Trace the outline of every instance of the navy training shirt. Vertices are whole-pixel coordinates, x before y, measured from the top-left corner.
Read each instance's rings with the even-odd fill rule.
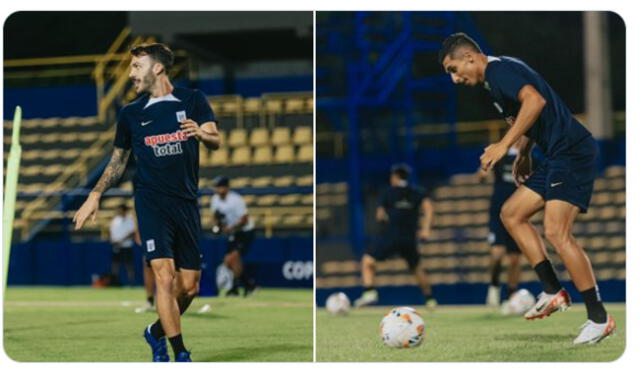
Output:
[[[137,164],[134,186],[136,191],[151,191],[180,198],[193,200],[197,198],[199,171],[199,142],[194,138],[189,138],[180,127],[182,119],[191,119],[199,125],[209,122],[215,121],[215,116],[204,94],[197,90],[175,87],[173,91],[164,97],[152,98],[148,95],[139,98],[121,109],[118,118],[114,146],[123,149],[131,149]]]
[[[499,112],[505,117],[517,117],[521,105],[518,99],[518,94],[525,85],[532,85],[542,96],[546,100],[546,104],[537,120],[525,135],[536,143],[548,158],[565,153],[575,144],[592,135],[584,126],[575,119],[568,108],[560,98],[540,75],[519,59],[505,56],[489,57],[489,62],[485,71],[485,87],[490,93]]]
[[[389,219],[385,231],[394,238],[404,238],[415,239],[423,200],[428,197],[426,191],[419,187],[411,186],[405,187],[388,187],[382,194],[378,206],[384,208]]]

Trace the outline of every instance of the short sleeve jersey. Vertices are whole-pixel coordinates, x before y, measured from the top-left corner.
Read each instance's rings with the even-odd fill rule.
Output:
[[[197,90],[175,87],[169,95],[152,99],[147,95],[140,98],[121,109],[118,119],[114,146],[125,149],[131,149],[137,165],[134,186],[136,191],[151,191],[171,196],[192,200],[197,198],[199,170],[199,143],[194,137],[189,138],[180,127],[182,119],[191,119],[199,125],[215,121],[215,116],[204,94]]]
[[[223,215],[225,220],[225,225],[235,225],[243,217],[248,214],[248,211],[244,200],[241,195],[233,191],[229,191],[223,200],[217,193],[211,198],[211,210],[219,213]],[[249,221],[242,228],[243,231],[249,231],[254,228],[253,221],[249,216]]]
[[[382,193],[378,206],[384,208],[389,219],[387,232],[396,237],[409,237],[414,238],[416,234],[423,199],[427,198],[427,194],[425,190],[419,187],[413,186],[405,187],[390,187]]]
[[[586,128],[573,117],[569,109],[543,78],[535,71],[523,62],[515,58],[504,56],[499,57],[490,57],[485,73],[485,87],[489,92],[498,111],[505,117],[516,117],[521,105],[517,95],[525,85],[532,85],[542,96],[547,101],[538,119],[527,132],[526,136],[534,141],[549,159],[563,154],[575,144],[592,135]]]

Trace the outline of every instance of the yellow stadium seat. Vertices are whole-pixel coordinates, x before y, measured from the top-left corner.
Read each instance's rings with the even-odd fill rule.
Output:
[[[279,204],[284,205],[294,205],[300,202],[301,196],[300,194],[287,194],[289,195],[284,195],[280,197],[279,202]]]
[[[271,146],[265,145],[266,146],[261,146],[257,148],[254,152],[253,160],[252,164],[270,164],[272,161],[272,150]]]
[[[280,100],[267,100],[265,103],[264,107],[267,112],[268,113],[272,114],[276,113],[280,113],[282,110],[282,101]]]
[[[218,130],[220,141],[220,147],[226,147],[227,145],[227,136],[226,131],[222,130],[218,128]]]
[[[293,143],[297,145],[311,144],[312,142],[312,128],[308,126],[300,126],[295,129],[293,139]]]
[[[312,162],[314,157],[313,149],[313,145],[311,144],[306,144],[308,145],[301,146],[298,151],[297,157],[297,161],[300,162]]]
[[[249,144],[252,146],[260,146],[267,145],[269,141],[269,134],[267,129],[265,128],[257,128],[252,130],[250,136],[249,140]]]
[[[234,165],[245,165],[250,164],[251,156],[251,151],[249,147],[245,146],[246,147],[239,147],[234,150],[231,157],[231,164]]]
[[[279,196],[275,195],[262,195],[257,198],[257,203],[255,203],[259,206],[271,206],[275,204]]]
[[[304,111],[305,107],[305,103],[304,99],[300,98],[290,98],[285,101],[285,112],[288,113],[295,113]]]
[[[38,135],[39,137],[39,141],[37,142],[48,143],[56,143],[60,141],[60,136],[62,136],[58,133],[48,133],[45,135]]]
[[[289,128],[285,127],[276,127],[273,131],[272,133],[271,142],[272,145],[277,146],[283,145],[290,144],[291,140],[290,132]]]
[[[315,105],[314,104],[314,99],[315,98],[311,97],[305,100],[305,108],[307,112],[313,112],[314,110]]]
[[[233,188],[243,188],[248,186],[250,181],[251,180],[247,177],[238,177],[234,178],[231,178],[230,183],[230,187]]]
[[[277,178],[273,181],[273,185],[277,187],[287,187],[292,185],[294,181],[294,177],[290,176],[283,176]]]
[[[227,148],[221,148],[219,149],[211,152],[210,159],[208,163],[209,165],[214,166],[226,166],[228,162],[229,152]]]
[[[259,114],[262,109],[262,100],[259,98],[248,98],[244,100],[243,105],[244,113],[250,115],[254,114]]]
[[[306,194],[302,196],[300,202],[305,205],[311,205],[313,204],[314,196],[313,194]]]
[[[276,151],[275,158],[275,162],[278,163],[288,163],[293,162],[294,158],[294,151],[293,146],[289,145],[285,145],[283,146],[279,146]]]
[[[247,134],[245,130],[243,129],[238,128],[231,130],[231,131],[229,135],[228,142],[227,146],[232,147],[237,147],[246,145],[247,141]]]
[[[78,140],[88,142],[97,140],[100,134],[99,132],[88,132],[84,133],[80,133],[78,136]]]
[[[257,177],[252,179],[251,182],[251,186],[253,187],[260,188],[269,186],[272,182],[272,177],[268,176],[264,176],[262,177]]]

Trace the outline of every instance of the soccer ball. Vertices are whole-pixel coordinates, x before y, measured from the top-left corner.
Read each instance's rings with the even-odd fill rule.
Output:
[[[350,301],[346,294],[342,292],[338,292],[330,295],[326,302],[326,308],[329,313],[333,315],[346,315],[349,311],[351,306]]]
[[[522,315],[528,310],[535,305],[535,298],[528,290],[524,289],[520,289],[512,295],[508,300],[504,302],[501,309],[503,315]]]
[[[401,307],[392,309],[380,322],[380,335],[384,344],[389,347],[396,348],[405,348],[416,347],[421,344],[423,339],[425,326],[423,318],[412,307]]]
[[[351,306],[350,301],[346,294],[342,292],[338,292],[330,295],[327,300],[325,305],[328,312],[333,315],[346,315],[349,311]]]

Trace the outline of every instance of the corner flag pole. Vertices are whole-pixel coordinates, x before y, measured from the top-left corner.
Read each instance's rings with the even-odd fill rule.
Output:
[[[7,280],[12,237],[15,208],[15,204],[17,192],[17,185],[21,154],[21,148],[19,140],[20,136],[20,130],[22,115],[22,110],[20,106],[16,106],[13,123],[11,148],[8,156],[5,185],[3,219],[3,242],[4,258],[3,262],[4,266],[4,290],[6,291]]]

